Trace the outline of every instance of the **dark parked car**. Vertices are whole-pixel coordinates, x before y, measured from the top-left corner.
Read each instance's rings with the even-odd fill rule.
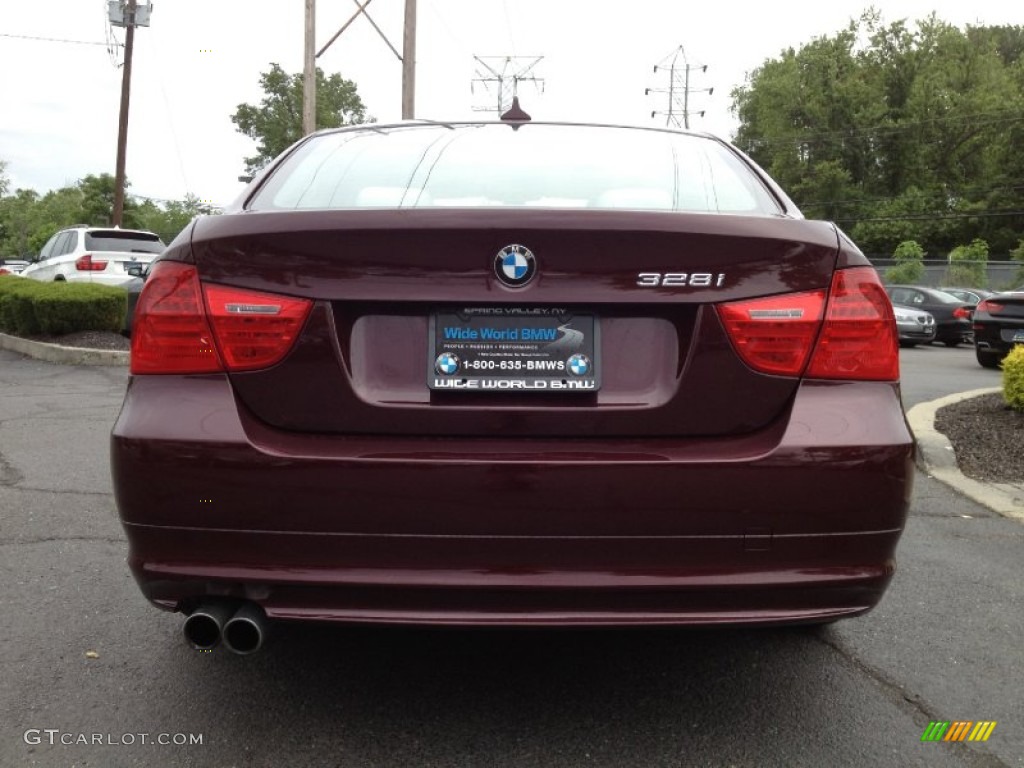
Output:
[[[936,333],[935,340],[953,348],[961,343],[970,343],[972,339],[971,322],[972,309],[970,304],[940,290],[923,286],[903,285],[889,285],[886,289],[894,305],[927,311],[934,316],[936,324]]]
[[[979,302],[995,293],[986,289],[976,288],[940,287],[939,290],[949,294],[962,301],[970,305],[972,309],[977,306]]]
[[[195,647],[251,652],[261,645],[265,619],[444,625],[662,625],[819,623],[862,614],[877,604],[892,577],[911,487],[913,442],[900,405],[897,334],[891,305],[869,260],[831,223],[805,220],[784,193],[740,151],[712,137],[666,130],[506,121],[490,123],[372,125],[325,131],[298,142],[252,183],[235,210],[196,221],[155,263],[138,302],[126,398],[112,435],[112,478],[135,579],[153,604],[186,614],[185,635]]]
[[[973,324],[976,356],[980,365],[990,368],[997,368],[1008,352],[1017,344],[1024,344],[1024,290],[1020,290],[994,294],[981,302],[974,313]]]

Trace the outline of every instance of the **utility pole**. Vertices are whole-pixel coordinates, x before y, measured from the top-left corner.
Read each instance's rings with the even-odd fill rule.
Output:
[[[416,46],[416,29],[417,7],[416,0],[406,0],[405,7],[403,50],[402,62],[403,66],[402,75],[402,120],[412,120],[415,115],[415,68]]]
[[[114,198],[111,224],[118,227],[122,224],[124,204],[125,186],[126,149],[130,98],[131,72],[136,17],[138,9],[137,0],[127,0],[127,4],[110,10],[110,22],[116,26],[126,26],[126,34],[122,79],[122,84],[117,147]],[[146,6],[146,14],[145,25],[148,25],[148,14],[150,7]]]
[[[316,4],[315,0],[305,0],[304,72],[303,79],[303,133],[308,135],[316,130],[316,78],[315,55],[315,24]]]
[[[525,81],[534,82],[543,93],[544,79],[532,74],[535,67],[543,60],[543,56],[524,57],[520,56],[473,56],[479,66],[471,83],[471,91],[475,83],[481,83],[486,91],[490,93],[490,84],[497,83],[496,100],[495,105],[473,107],[474,111],[488,112],[496,111],[499,116],[511,107],[513,99],[518,95],[518,84]]]
[[[683,47],[679,46],[675,51],[654,67],[654,73],[665,72],[668,76],[668,86],[661,88],[645,88],[645,95],[656,93],[663,93],[668,95],[667,109],[663,111],[651,111],[651,118],[661,115],[666,115],[666,126],[690,128],[689,120],[691,113],[704,117],[705,111],[690,112],[690,93],[706,93],[711,97],[714,87],[694,89],[690,87],[690,73],[695,72],[706,73],[708,65],[691,65],[687,60]]]
[[[372,18],[366,9],[372,0],[353,0],[357,7],[355,12],[316,54],[316,58],[320,57],[360,15],[364,16],[396,57],[403,65],[402,98],[402,119],[413,119],[415,111],[415,62],[416,40],[416,17],[417,11],[416,0],[406,0],[405,11],[405,24],[403,42],[403,54],[399,53],[395,47]]]

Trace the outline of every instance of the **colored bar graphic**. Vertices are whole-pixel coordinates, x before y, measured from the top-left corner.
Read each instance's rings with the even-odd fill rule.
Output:
[[[954,721],[943,741],[962,741],[966,736],[968,730],[973,723],[969,721]]]
[[[977,724],[968,739],[970,741],[987,741],[992,732],[997,724],[996,721],[984,721]]]
[[[931,721],[924,731],[921,737],[921,742],[959,742],[968,741],[983,742],[988,740],[997,725],[997,721]]]

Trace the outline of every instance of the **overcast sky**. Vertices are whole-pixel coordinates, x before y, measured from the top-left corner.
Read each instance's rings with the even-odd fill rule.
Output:
[[[652,68],[682,45],[691,64],[707,65],[707,72],[692,74],[691,88],[714,88],[714,94],[694,94],[691,110],[705,109],[705,118],[693,118],[690,126],[731,137],[736,125],[729,112],[731,90],[765,60],[822,34],[834,34],[868,6],[855,0],[692,2],[673,0],[418,0],[417,117],[435,119],[474,118],[473,107],[494,101],[479,86],[471,93],[476,56],[544,56],[535,73],[545,79],[543,94],[529,83],[519,86],[522,104],[536,119],[593,120],[632,124],[665,124],[664,116],[652,120],[650,112],[665,109],[667,96],[644,96],[644,88],[665,86]],[[230,118],[239,103],[260,101],[259,74],[275,61],[291,72],[302,71],[304,0],[157,0],[150,27],[136,31],[127,162],[131,193],[158,199],[182,199],[187,192],[219,205],[232,201],[243,186],[236,180],[255,144],[237,132]],[[114,173],[121,74],[105,46],[23,39],[41,37],[101,43],[109,38],[105,0],[0,0],[0,153],[13,184],[42,192],[69,184],[88,174]],[[323,70],[354,80],[369,112],[381,123],[400,119],[401,64],[365,19],[360,17],[317,62]],[[876,3],[886,21],[923,18],[931,12],[953,24],[1020,24],[1019,6],[1006,0],[882,0]],[[317,42],[321,47],[357,8],[352,0],[317,0]],[[374,0],[367,10],[400,51],[404,0]],[[123,42],[124,30],[113,32]]]

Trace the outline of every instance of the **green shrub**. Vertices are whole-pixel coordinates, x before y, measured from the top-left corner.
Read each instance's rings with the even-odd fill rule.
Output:
[[[1024,286],[1024,240],[1020,240],[1016,248],[1010,251],[1010,256],[1012,260],[1021,264],[1018,268],[1011,287]]]
[[[32,297],[38,293],[42,286],[39,282],[23,278],[10,276],[0,276],[0,331],[24,335],[39,333],[38,325],[35,319]]]
[[[87,284],[71,284],[64,282],[45,283],[19,277],[0,279],[0,330],[21,335],[47,334],[56,335],[88,330],[119,331],[123,328],[127,305],[127,293],[121,288]]]
[[[927,255],[919,243],[913,240],[907,240],[900,243],[896,248],[893,255],[898,264],[886,270],[885,275],[885,281],[892,284],[909,283],[918,283],[924,273],[923,259]]]
[[[1008,405],[1017,412],[1024,413],[1024,345],[1017,345],[1004,359],[1002,364],[1003,398]]]
[[[944,277],[944,285],[957,286],[983,288],[987,287],[987,269],[989,250],[988,244],[985,240],[976,238],[968,245],[957,246],[949,253],[949,266]]]

